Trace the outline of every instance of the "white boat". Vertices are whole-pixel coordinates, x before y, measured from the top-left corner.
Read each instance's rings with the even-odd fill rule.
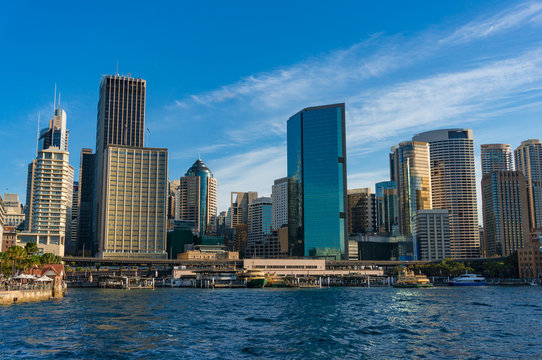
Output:
[[[450,286],[483,286],[487,285],[485,277],[482,276],[477,274],[473,274],[465,273],[467,274],[463,274],[458,277],[452,279],[449,283]]]

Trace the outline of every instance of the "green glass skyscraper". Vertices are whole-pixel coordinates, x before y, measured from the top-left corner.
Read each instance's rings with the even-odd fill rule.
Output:
[[[347,214],[346,146],[345,141],[345,104],[337,104],[306,108],[291,117],[287,123],[287,148],[288,202],[289,252],[291,256],[337,259],[346,258]]]

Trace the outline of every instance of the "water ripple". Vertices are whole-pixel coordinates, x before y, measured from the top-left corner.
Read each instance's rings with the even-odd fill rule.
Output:
[[[96,289],[71,289],[64,300],[0,307],[0,359],[29,358],[54,359],[164,359],[391,359],[402,358],[421,359],[462,358],[466,359],[509,358],[536,358],[542,351],[542,346],[533,334],[542,333],[540,288],[441,288],[429,289],[355,288],[250,290],[246,289],[199,290],[193,289],[158,289],[154,291],[128,291]]]

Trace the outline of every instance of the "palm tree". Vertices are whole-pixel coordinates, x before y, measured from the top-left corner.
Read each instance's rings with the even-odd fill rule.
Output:
[[[46,253],[41,256],[41,263],[44,264],[61,264],[62,262],[62,258],[59,256],[55,255],[51,253]]]
[[[36,243],[32,242],[30,242],[25,245],[25,249],[28,255],[31,256],[37,254],[39,251],[39,249]]]
[[[13,264],[16,268],[20,268],[20,264],[29,256],[24,248],[20,246],[16,245],[11,247],[8,250],[8,255],[11,260],[12,260]]]

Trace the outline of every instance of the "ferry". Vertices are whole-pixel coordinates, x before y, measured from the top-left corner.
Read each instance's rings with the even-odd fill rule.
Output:
[[[449,283],[450,286],[483,286],[487,285],[485,277],[482,276],[477,274],[473,274],[465,273],[467,274],[463,274],[458,277],[452,279]]]
[[[404,269],[399,273],[398,278],[396,282],[393,286],[399,288],[422,288],[433,287],[433,285],[428,278],[424,275],[416,275],[413,271]]]
[[[242,281],[246,281],[246,286],[253,288],[264,288],[267,283],[267,278],[265,273],[261,271],[257,270],[247,270],[237,274],[238,279]]]
[[[287,287],[287,285],[283,277],[279,276],[275,274],[266,274],[266,287]]]

